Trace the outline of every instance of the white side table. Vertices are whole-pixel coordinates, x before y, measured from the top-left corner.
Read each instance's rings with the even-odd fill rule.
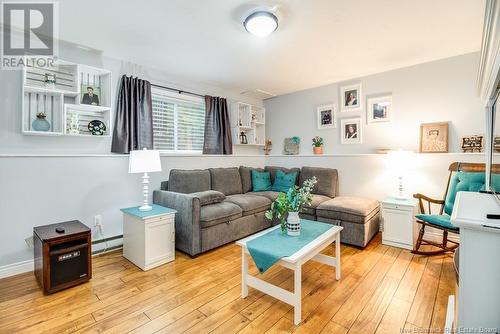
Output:
[[[381,202],[382,214],[382,244],[408,249],[412,250],[418,234],[418,227],[415,221],[415,214],[417,214],[417,210],[418,200],[413,198],[407,199],[397,199],[393,197],[387,197]]]
[[[153,209],[149,211],[140,211],[138,207],[134,207],[122,209],[123,215],[123,256],[143,270],[145,271],[174,260],[175,258],[175,215],[176,211],[172,209],[153,204]]]

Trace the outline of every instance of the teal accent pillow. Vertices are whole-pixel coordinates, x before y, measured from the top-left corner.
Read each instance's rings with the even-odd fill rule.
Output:
[[[261,172],[254,170],[251,171],[252,183],[252,189],[254,192],[267,191],[271,190],[272,185],[271,182],[270,172]]]
[[[296,180],[299,173],[295,172],[286,173],[280,170],[277,170],[275,176],[274,185],[273,183],[272,189],[273,191],[282,192],[288,192],[288,190],[296,184]]]

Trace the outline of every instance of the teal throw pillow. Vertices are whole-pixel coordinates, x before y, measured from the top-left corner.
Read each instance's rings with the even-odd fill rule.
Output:
[[[281,170],[277,170],[276,173],[274,183],[272,187],[273,192],[274,191],[283,192],[287,192],[289,189],[295,185],[297,177],[298,172],[285,173]]]
[[[254,170],[251,171],[252,181],[252,189],[254,192],[267,191],[271,190],[271,186],[272,186],[271,182],[270,173],[268,172],[261,172]]]

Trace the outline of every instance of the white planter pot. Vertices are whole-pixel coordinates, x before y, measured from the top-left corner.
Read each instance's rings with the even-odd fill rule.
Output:
[[[287,234],[291,236],[299,236],[300,234],[300,223],[299,212],[290,212],[288,213],[287,224]]]

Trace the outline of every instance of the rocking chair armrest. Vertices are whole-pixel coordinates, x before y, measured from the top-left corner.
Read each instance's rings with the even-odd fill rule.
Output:
[[[441,205],[445,203],[445,201],[441,199],[435,199],[431,198],[419,193],[415,194],[414,193],[413,197],[420,200],[424,200],[428,202],[430,202],[436,204],[441,204]]]

